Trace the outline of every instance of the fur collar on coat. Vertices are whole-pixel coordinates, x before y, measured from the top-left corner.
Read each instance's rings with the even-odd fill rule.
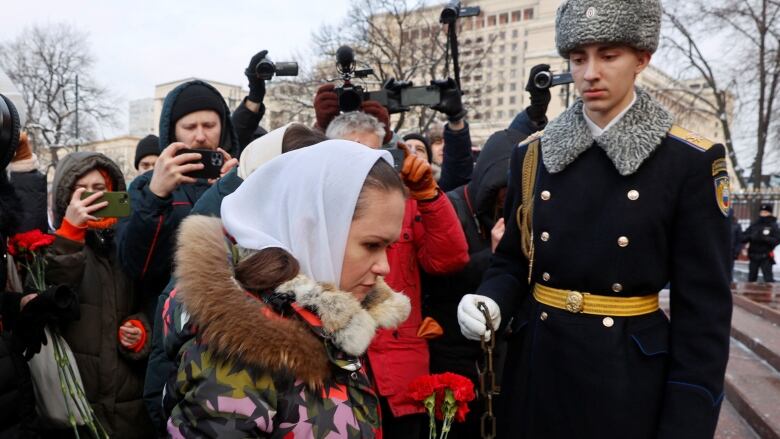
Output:
[[[632,175],[662,142],[673,125],[674,116],[645,91],[636,87],[637,100],[619,122],[597,138],[593,138],[583,115],[583,102],[580,98],[567,110],[546,126],[541,144],[544,164],[548,172],[552,174],[562,171],[582,153],[592,146],[594,142],[604,150],[622,176]]]
[[[244,290],[235,279],[227,242],[219,219],[202,216],[190,216],[181,225],[176,256],[177,298],[182,302],[192,321],[197,327],[200,338],[210,349],[230,359],[275,372],[290,373],[314,388],[324,384],[332,374],[330,362],[323,339],[315,335],[306,324],[295,318],[280,318],[263,310],[267,305]],[[302,274],[276,288],[277,293],[294,296],[297,303],[312,311],[321,319],[324,329],[331,334],[331,342],[346,354],[359,357],[366,351],[377,329],[396,327],[408,317],[411,307],[409,299],[405,295],[392,291],[381,279],[362,304],[349,293],[340,290],[329,284],[315,282]]]

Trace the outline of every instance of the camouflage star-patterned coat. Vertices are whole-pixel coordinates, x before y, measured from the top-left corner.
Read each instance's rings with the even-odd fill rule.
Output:
[[[166,399],[175,401],[168,423],[168,433],[175,438],[370,438],[381,437],[378,401],[373,386],[358,359],[364,354],[377,328],[394,327],[407,318],[410,308],[409,299],[389,289],[383,282],[361,303],[350,294],[300,275],[276,288],[277,295],[294,303],[300,311],[280,317],[278,310],[241,288],[233,277],[232,261],[235,255],[218,219],[192,216],[182,224],[176,263],[177,289],[165,306],[163,320],[166,353],[178,363],[177,375],[166,386]]]

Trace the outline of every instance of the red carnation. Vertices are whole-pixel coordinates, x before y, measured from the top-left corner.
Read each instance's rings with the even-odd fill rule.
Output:
[[[18,262],[27,270],[34,285],[39,292],[45,290],[45,268],[46,262],[44,257],[40,254],[40,250],[51,245],[56,238],[52,235],[43,233],[39,230],[36,229],[14,235],[8,240],[8,253],[19,260]]]

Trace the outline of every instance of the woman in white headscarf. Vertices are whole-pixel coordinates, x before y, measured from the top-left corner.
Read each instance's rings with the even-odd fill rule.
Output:
[[[224,199],[221,210],[222,219],[192,217],[183,222],[176,259],[177,290],[165,310],[166,352],[178,355],[177,381],[166,389],[177,400],[167,427],[172,437],[290,437],[369,438],[378,436],[380,426],[379,403],[361,359],[377,328],[393,328],[406,319],[411,308],[407,297],[391,290],[381,278],[389,272],[385,248],[400,236],[405,196],[403,184],[391,165],[390,153],[370,149],[349,141],[333,140],[279,156],[256,170],[235,192]]]

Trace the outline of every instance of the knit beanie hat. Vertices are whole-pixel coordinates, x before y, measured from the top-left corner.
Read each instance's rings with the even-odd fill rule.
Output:
[[[424,144],[428,158],[428,162],[431,163],[432,159],[432,152],[430,144],[427,138],[420,134],[415,133],[411,133],[403,136],[403,141],[412,140],[416,140],[420,141]]]
[[[159,138],[154,135],[148,135],[140,140],[137,145],[135,153],[134,166],[136,170],[138,170],[139,164],[142,159],[147,156],[152,155],[159,155],[160,151]]]
[[[193,84],[183,89],[172,106],[171,111],[171,126],[173,127],[179,119],[193,112],[204,110],[212,110],[218,113],[221,121],[225,121],[225,104],[222,98],[213,90],[201,84]]]
[[[572,50],[587,44],[602,43],[620,44],[654,53],[658,47],[660,31],[662,10],[659,0],[563,0],[557,11],[556,22],[556,42],[558,53],[566,59]]]

